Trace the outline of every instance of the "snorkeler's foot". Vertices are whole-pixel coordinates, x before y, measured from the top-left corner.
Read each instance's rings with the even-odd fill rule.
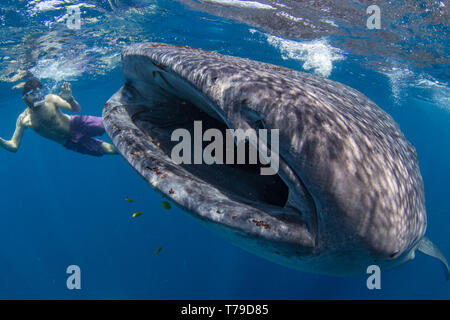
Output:
[[[109,155],[118,154],[118,152],[116,148],[112,145],[108,143],[104,142],[102,142],[101,147],[105,155]]]

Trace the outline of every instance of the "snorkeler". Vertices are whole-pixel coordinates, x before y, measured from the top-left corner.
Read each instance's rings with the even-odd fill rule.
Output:
[[[19,116],[16,123],[16,128],[12,138],[8,141],[0,138],[0,146],[11,152],[17,152],[25,129],[30,128],[40,135],[56,142],[71,150],[84,154],[88,154],[94,156],[102,156],[108,154],[117,154],[115,147],[110,144],[93,137],[103,135],[105,131],[101,117],[73,115],[72,116],[62,113],[59,109],[61,108],[70,112],[77,113],[81,111],[80,105],[75,100],[72,95],[70,84],[66,82],[62,85],[61,90],[59,95],[49,94],[44,97],[42,91],[43,86],[40,81],[33,79],[27,81],[23,87],[23,99],[28,107]]]

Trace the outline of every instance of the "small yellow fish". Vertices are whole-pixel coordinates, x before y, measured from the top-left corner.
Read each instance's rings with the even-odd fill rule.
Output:
[[[134,200],[128,197],[125,198],[126,201],[131,203],[135,201]]]
[[[169,202],[165,201],[163,201],[162,204],[163,208],[167,209],[167,210],[171,209],[171,206]]]
[[[135,218],[140,216],[144,213],[142,212],[135,212],[137,213],[133,213],[132,217]]]
[[[157,256],[159,254],[162,249],[162,247],[161,247],[157,249],[156,254]]]

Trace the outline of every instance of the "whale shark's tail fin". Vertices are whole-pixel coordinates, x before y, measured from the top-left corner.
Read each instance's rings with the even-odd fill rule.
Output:
[[[418,251],[430,256],[438,259],[442,262],[444,266],[444,270],[446,274],[446,279],[449,280],[450,278],[450,270],[446,259],[439,249],[438,249],[436,245],[431,242],[427,237],[423,237],[419,242],[417,248]]]

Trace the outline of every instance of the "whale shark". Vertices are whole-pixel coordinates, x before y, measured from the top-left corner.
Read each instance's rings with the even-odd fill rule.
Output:
[[[307,272],[341,276],[364,275],[369,265],[377,264],[385,271],[414,258],[416,250],[441,260],[449,279],[448,265],[442,253],[425,235],[427,220],[424,189],[415,148],[405,137],[396,122],[384,111],[360,92],[343,84],[310,74],[273,65],[195,48],[158,43],[138,43],[125,48],[120,56],[125,83],[106,103],[103,110],[103,121],[108,135],[123,157],[152,187],[203,224],[238,246],[273,262]],[[174,162],[170,154],[176,144],[171,133],[180,128],[195,133],[194,123],[200,121],[205,128],[223,131],[229,129],[279,129],[278,171],[271,175],[260,175],[261,164],[181,163]],[[255,148],[254,137],[246,139],[249,148]]]

